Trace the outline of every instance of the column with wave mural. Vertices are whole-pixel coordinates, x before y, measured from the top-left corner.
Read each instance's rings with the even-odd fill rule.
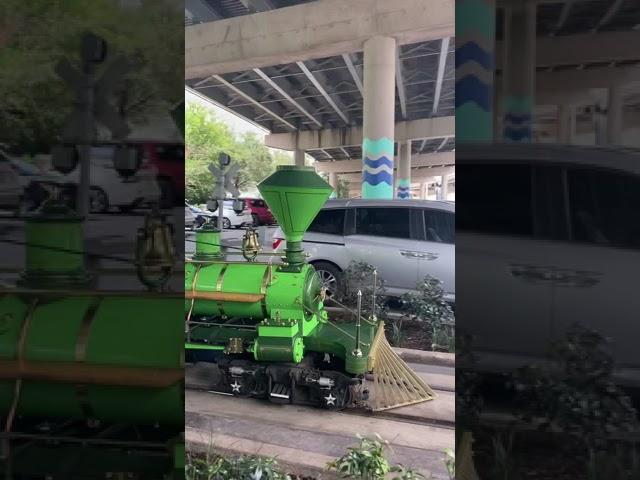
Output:
[[[394,143],[392,139],[385,137],[372,140],[365,137],[362,144],[363,154],[363,163],[362,198],[393,198]]]
[[[411,199],[411,140],[404,142],[398,142],[398,159],[396,189],[396,197],[399,199]]]
[[[364,44],[364,81],[362,163],[362,198],[377,198],[392,199],[394,195],[394,140],[395,118],[395,56],[396,41],[392,38],[379,36],[368,39]]]
[[[502,102],[502,132],[503,140],[507,142],[532,142],[532,131],[534,100],[536,24],[536,7],[535,2],[517,2],[504,7],[504,32],[506,52],[503,70],[506,90]]]
[[[493,115],[495,28],[495,0],[456,0],[456,143],[493,141]]]

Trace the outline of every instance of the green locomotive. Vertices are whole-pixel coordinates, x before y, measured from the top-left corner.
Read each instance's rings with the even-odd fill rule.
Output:
[[[222,390],[235,395],[265,398],[277,403],[309,404],[329,408],[342,408],[366,403],[372,409],[379,410],[426,400],[434,397],[433,391],[402,362],[385,341],[383,324],[374,318],[364,318],[358,313],[354,321],[339,323],[331,320],[324,306],[325,297],[321,282],[313,266],[306,263],[302,243],[304,233],[332,192],[332,188],[310,167],[279,166],[276,172],[259,184],[258,188],[282,228],[288,242],[282,264],[252,261],[230,261],[220,248],[220,232],[206,225],[196,233],[196,252],[185,266],[186,351],[188,360],[208,359],[217,362],[223,378]]]

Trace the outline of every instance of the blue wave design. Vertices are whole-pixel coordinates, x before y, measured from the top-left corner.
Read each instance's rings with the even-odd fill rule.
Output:
[[[532,131],[531,133],[531,129],[528,125],[527,127],[516,128],[506,127],[503,130],[503,136],[506,140],[510,140],[515,142],[519,142],[525,140],[527,141],[531,139]]]
[[[456,82],[455,89],[455,97],[456,108],[469,102],[477,103],[484,111],[489,112],[492,107],[491,91],[488,85],[487,85],[474,76],[466,76]]]
[[[393,169],[393,160],[392,160],[385,156],[383,156],[375,160],[370,159],[367,155],[364,159],[364,162],[365,166],[372,168],[377,168],[383,165],[387,166]]]
[[[408,192],[398,192],[397,197],[401,199],[408,199],[410,197],[410,193]]]
[[[525,123],[530,123],[532,119],[532,114],[523,114],[507,113],[504,117],[504,121],[518,125]]]
[[[471,41],[457,48],[455,52],[455,63],[456,67],[471,61],[477,62],[480,65],[487,70],[491,70],[494,65],[493,54],[485,50],[475,42]]]
[[[374,186],[384,182],[391,186],[393,183],[393,178],[391,174],[387,172],[382,171],[377,174],[372,174],[364,170],[363,175],[363,182],[367,183]]]

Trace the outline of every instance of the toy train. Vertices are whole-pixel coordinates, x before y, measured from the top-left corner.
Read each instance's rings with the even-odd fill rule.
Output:
[[[0,287],[0,414],[3,418],[4,435],[0,453],[0,470],[9,478],[72,478],[104,478],[105,472],[145,473],[157,478],[169,473],[173,479],[183,476],[184,449],[181,433],[184,427],[184,415],[182,295],[148,291],[100,290],[93,285],[92,276],[85,268],[82,226],[84,222],[62,202],[51,200],[25,221],[26,268],[16,286]],[[154,239],[141,234],[140,251]],[[142,261],[138,266],[139,273],[147,270]],[[149,215],[147,226],[155,223]]]
[[[311,167],[279,166],[276,172],[259,184],[258,188],[286,236],[287,246],[281,265],[255,261],[257,243],[251,241],[251,231],[245,237],[245,261],[230,261],[220,245],[220,232],[206,224],[196,234],[196,252],[185,266],[186,360],[216,362],[222,375],[221,391],[235,395],[263,398],[276,403],[307,404],[332,409],[361,405],[374,410],[381,410],[431,399],[435,394],[392,350],[385,338],[383,324],[374,317],[364,318],[359,310],[354,321],[332,321],[324,306],[325,296],[321,282],[312,265],[305,263],[302,241],[304,233],[333,190]],[[253,255],[247,255],[248,245],[253,246]]]

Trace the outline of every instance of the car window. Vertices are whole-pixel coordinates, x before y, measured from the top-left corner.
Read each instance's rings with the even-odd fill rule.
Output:
[[[23,161],[17,160],[10,160],[10,162],[16,172],[20,175],[27,176],[38,175],[39,173],[38,169],[36,166]]]
[[[343,233],[345,209],[326,209],[320,211],[316,216],[307,230],[311,232],[338,235],[342,235]]]
[[[567,210],[565,203],[563,169],[562,165],[534,166],[533,173],[533,179],[534,199],[533,212],[534,230],[536,238],[552,240],[566,240],[568,236]]]
[[[356,234],[411,239],[410,230],[410,208],[378,207],[360,207],[356,209]]]
[[[259,208],[263,208],[266,206],[264,201],[262,200],[257,199],[252,201],[253,206]]]
[[[424,209],[424,216],[426,239],[427,241],[434,242],[452,244],[455,242],[455,215],[450,212],[436,210]]]
[[[172,161],[180,163],[184,162],[184,145],[157,145],[156,148],[156,154],[158,159],[164,161]]]
[[[611,172],[589,169],[568,169],[567,174],[570,208],[570,221],[573,241],[615,247],[640,249],[640,178],[615,172]]]
[[[456,197],[456,226],[460,231],[504,235],[533,236],[532,191],[532,167],[527,164],[487,164],[457,164],[456,169],[457,174]]]

